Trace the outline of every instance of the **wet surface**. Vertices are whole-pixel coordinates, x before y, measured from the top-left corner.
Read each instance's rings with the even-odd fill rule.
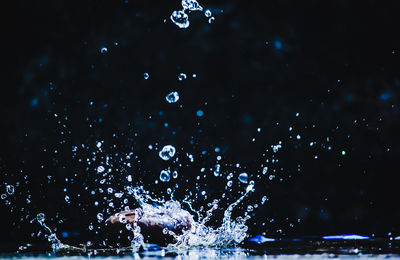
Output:
[[[43,258],[55,257],[73,259],[83,257],[131,257],[143,259],[152,258],[169,257],[175,259],[202,259],[219,258],[240,259],[245,258],[256,259],[275,258],[284,259],[305,258],[309,259],[332,258],[400,258],[400,240],[377,239],[347,240],[298,239],[285,239],[261,243],[249,242],[242,243],[241,247],[220,249],[216,248],[193,248],[185,250],[170,249],[152,244],[146,244],[146,248],[137,252],[132,252],[132,248],[128,247],[117,249],[95,248],[85,247],[79,248],[66,247],[54,253],[43,245],[35,245],[20,251],[1,255],[2,258]]]

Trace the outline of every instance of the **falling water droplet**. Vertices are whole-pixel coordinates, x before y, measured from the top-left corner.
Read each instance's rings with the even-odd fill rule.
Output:
[[[169,182],[170,180],[170,174],[169,170],[162,170],[160,174],[160,180],[163,182]]]
[[[240,182],[247,184],[248,182],[248,174],[245,172],[241,173],[240,173],[238,178]]]
[[[267,200],[267,196],[263,196],[261,202],[262,206]]]
[[[212,14],[210,10],[207,9],[205,12],[205,16],[207,17],[211,17]]]
[[[190,10],[191,11],[198,11],[196,10],[202,11],[203,9],[196,0],[182,0],[181,3],[183,8],[186,9]]]
[[[220,172],[220,164],[216,164],[215,167],[214,174],[217,178],[219,176]]]
[[[178,76],[178,80],[181,81],[186,79],[187,77],[188,76],[184,73],[180,73]]]
[[[102,222],[104,218],[102,213],[98,213],[97,216],[98,222]]]
[[[175,154],[176,150],[172,145],[167,145],[162,148],[162,149],[159,153],[159,157],[164,160],[168,160],[172,158]]]
[[[114,196],[117,198],[121,198],[122,197],[124,193],[120,192],[121,193],[114,193]]]
[[[189,27],[189,22],[188,15],[182,10],[178,10],[180,11],[173,11],[173,12],[170,17],[171,21],[175,24],[180,28],[185,28]]]
[[[15,190],[13,185],[7,185],[6,188],[6,192],[10,195],[14,194],[14,192]]]
[[[98,166],[97,171],[99,173],[101,173],[105,171],[105,168],[102,166]]]
[[[36,217],[36,220],[42,225],[44,223],[45,219],[45,214],[43,213],[38,213]]]
[[[166,96],[166,100],[170,103],[174,103],[178,101],[179,100],[179,96],[178,92],[174,91],[175,92],[172,92],[167,95]]]
[[[144,79],[146,80],[150,77],[149,73],[144,73]]]

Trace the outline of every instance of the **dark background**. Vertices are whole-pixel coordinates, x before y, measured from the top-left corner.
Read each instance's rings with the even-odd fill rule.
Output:
[[[5,194],[7,183],[15,186],[15,193],[0,200],[1,224],[0,243],[4,245],[31,242],[38,238],[39,224],[30,221],[40,212],[46,213],[46,222],[63,241],[74,243],[96,239],[97,234],[87,228],[92,222],[96,231],[102,226],[96,222],[96,213],[109,214],[122,209],[122,200],[98,191],[100,177],[94,172],[107,155],[111,156],[112,172],[103,186],[122,191],[129,173],[134,177],[133,185],[143,185],[157,196],[166,196],[166,188],[179,184],[174,194],[179,201],[191,192],[197,208],[226,193],[220,204],[221,209],[238,198],[246,186],[237,182],[237,175],[245,170],[256,183],[256,190],[234,213],[241,216],[248,204],[258,204],[249,223],[250,235],[263,234],[272,237],[295,237],[350,233],[381,237],[400,235],[398,173],[400,114],[399,106],[400,66],[398,1],[283,1],[199,1],[203,8],[212,10],[215,20],[211,25],[200,11],[189,14],[190,28],[180,29],[168,19],[172,11],[180,9],[180,1],[55,1],[17,1],[5,9],[2,56],[1,85],[0,194]],[[179,162],[162,162],[157,151],[147,149],[150,143],[155,147],[171,144],[177,147]],[[160,170],[169,167],[179,170],[179,179],[156,185]],[[164,96],[174,89],[180,93],[180,102],[168,105]],[[217,178],[212,173],[217,155],[221,155],[221,176]],[[226,190],[226,176],[230,171],[235,174],[233,188]],[[217,225],[223,212],[219,210],[210,224]],[[275,154],[270,148],[282,140],[282,148]],[[101,153],[94,145],[102,139],[104,143]],[[177,77],[183,71],[189,77],[179,82]],[[264,194],[270,199],[264,206],[259,204]],[[185,153],[194,154],[195,161],[190,163]],[[268,175],[261,175],[262,165],[269,168]],[[204,117],[195,116],[198,109],[204,110]],[[144,72],[151,74],[147,81],[143,77]],[[100,53],[101,47],[107,47],[107,53]],[[80,146],[76,153],[72,151],[72,146]],[[136,203],[129,197],[131,208]],[[207,190],[207,198],[199,194]],[[90,165],[85,160],[95,158]],[[65,202],[65,194],[72,200]],[[199,171],[204,167],[206,176]]]

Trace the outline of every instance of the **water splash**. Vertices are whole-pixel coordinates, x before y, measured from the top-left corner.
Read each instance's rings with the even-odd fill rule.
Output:
[[[142,189],[138,188],[131,189],[131,193],[140,205],[141,209],[141,218],[155,218],[165,226],[163,233],[174,238],[175,242],[168,245],[168,249],[185,249],[193,247],[225,247],[236,246],[245,239],[248,228],[245,222],[251,217],[248,215],[232,220],[231,216],[234,209],[248,194],[254,190],[254,183],[252,180],[247,187],[245,193],[225,210],[221,226],[214,228],[206,225],[212,216],[214,211],[218,208],[219,200],[215,200],[209,204],[209,208],[205,213],[204,218],[200,211],[194,210],[190,202],[186,199],[182,202],[187,204],[192,212],[197,214],[197,221],[194,221],[195,217],[186,210],[182,208],[181,203],[172,199],[166,202],[153,199]],[[173,231],[179,223],[186,223],[190,228],[179,233]],[[143,240],[141,234],[135,233],[135,238],[132,242],[134,250]],[[136,239],[139,238],[139,243]]]
[[[39,213],[38,215],[37,213],[36,219],[37,221],[45,231],[47,233],[46,235],[48,240],[51,244],[53,251],[55,252],[60,249],[63,245],[57,237],[55,233],[53,233],[51,229],[45,224],[45,214],[43,213]]]

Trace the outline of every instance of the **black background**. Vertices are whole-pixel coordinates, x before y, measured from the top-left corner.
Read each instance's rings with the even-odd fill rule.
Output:
[[[45,212],[48,226],[57,229],[58,236],[67,241],[78,242],[96,239],[94,232],[88,230],[89,223],[96,223],[96,213],[105,212],[107,201],[102,202],[102,195],[91,196],[89,191],[99,186],[94,171],[98,164],[85,165],[77,159],[91,158],[97,141],[104,140],[104,153],[134,153],[131,170],[114,158],[113,177],[107,181],[110,187],[122,190],[127,174],[134,175],[134,184],[141,184],[159,196],[164,195],[167,188],[179,183],[175,196],[181,200],[189,190],[199,193],[205,189],[208,195],[207,200],[197,199],[196,206],[204,205],[224,193],[226,178],[217,178],[209,171],[216,163],[214,148],[220,147],[224,174],[246,171],[256,183],[256,190],[235,213],[241,214],[248,204],[260,203],[261,196],[267,195],[269,201],[255,209],[253,218],[249,221],[250,235],[265,234],[272,237],[294,237],[346,233],[355,233],[381,237],[398,236],[400,232],[399,192],[397,184],[400,123],[399,119],[400,55],[398,1],[278,1],[200,1],[201,6],[214,12],[215,21],[210,25],[202,12],[189,13],[190,28],[180,29],[168,19],[172,11],[180,9],[180,1],[56,1],[13,1],[14,6],[5,8],[2,55],[0,153],[0,194],[5,193],[6,183],[15,185],[15,193],[0,201],[1,218],[1,244],[31,242],[40,228],[36,223],[29,223],[39,212]],[[160,170],[172,165],[158,159],[157,152],[148,149],[148,144],[174,145],[184,166],[178,168],[179,178],[166,184],[154,184]],[[246,186],[235,182],[231,191],[227,192],[229,201],[233,201]],[[164,96],[174,89],[180,93],[180,102],[168,105]],[[275,169],[275,177],[272,181],[266,176],[256,177],[262,169],[261,164],[269,166],[269,175]],[[196,177],[203,166],[209,176],[198,181],[200,189],[196,191]],[[74,156],[71,147],[83,144],[90,147]],[[270,148],[280,141],[283,147],[274,155]],[[194,155],[196,161],[190,164],[184,155],[188,152]],[[183,71],[189,78],[178,82],[177,75]],[[121,210],[121,204],[116,199],[114,211]],[[198,109],[204,110],[204,117],[195,116]],[[67,193],[71,198],[70,205],[63,200]],[[102,203],[99,207],[92,206],[95,200]],[[144,72],[151,74],[147,81],[143,77]],[[280,161],[271,165],[271,156]],[[219,211],[212,223],[218,224]],[[62,238],[60,232],[68,232],[68,237]],[[107,47],[107,53],[99,52],[102,47]],[[236,162],[244,168],[236,169]],[[226,208],[226,200],[219,207]]]

